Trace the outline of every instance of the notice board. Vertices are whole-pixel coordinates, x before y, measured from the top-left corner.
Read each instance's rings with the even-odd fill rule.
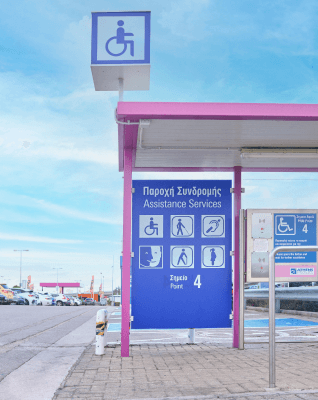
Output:
[[[247,269],[247,282],[266,282],[269,278],[269,255],[272,249],[281,246],[293,246],[296,251],[278,253],[275,257],[275,280],[278,282],[307,281],[317,281],[317,252],[297,252],[297,246],[308,246],[317,245],[317,210],[293,209],[281,210],[270,209],[254,210],[251,209],[247,211],[247,253],[246,257]]]
[[[132,249],[133,253],[132,264],[132,313],[133,319],[131,327],[135,329],[154,329],[231,327],[231,298],[232,258],[230,254],[232,241],[232,217],[231,180],[201,181],[170,180],[166,181],[154,180],[134,180],[133,184],[132,217]]]

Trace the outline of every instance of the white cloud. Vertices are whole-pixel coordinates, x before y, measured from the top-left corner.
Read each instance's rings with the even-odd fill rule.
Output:
[[[12,206],[29,207],[34,208],[38,210],[40,209],[47,212],[60,216],[72,218],[94,222],[96,222],[114,225],[122,225],[122,219],[114,216],[110,217],[104,217],[90,213],[81,211],[49,202],[42,199],[39,199],[24,195],[17,195],[3,191],[0,194],[0,203],[6,204]]]
[[[211,17],[205,14],[210,2],[209,0],[178,0],[169,4],[169,10],[162,11],[159,21],[163,28],[169,29],[173,35],[184,38],[185,41],[200,41],[209,35],[209,30],[207,27],[207,19]]]
[[[20,142],[15,142],[3,143],[2,147],[3,149],[2,154],[7,155],[14,156],[18,158],[29,158],[33,160],[35,157],[48,159],[49,158],[62,161],[62,160],[66,161],[87,162],[95,163],[103,165],[116,166],[118,163],[118,155],[117,151],[104,148],[100,149],[88,148],[81,149],[77,148],[71,143],[65,143],[57,144],[54,146],[36,142],[29,144],[29,147],[23,148],[22,141]]]
[[[48,243],[57,244],[78,244],[84,242],[80,240],[64,239],[58,239],[45,237],[33,236],[25,236],[17,234],[13,234],[1,233],[0,231],[0,239],[5,240],[21,241],[28,242]]]

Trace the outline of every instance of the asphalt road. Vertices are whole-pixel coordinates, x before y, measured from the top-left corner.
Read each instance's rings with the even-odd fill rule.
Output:
[[[96,314],[98,309],[106,307],[90,306],[51,307],[47,306],[7,306],[1,305],[0,311],[0,399],[50,400],[70,369],[84,351],[95,339],[95,330]]]

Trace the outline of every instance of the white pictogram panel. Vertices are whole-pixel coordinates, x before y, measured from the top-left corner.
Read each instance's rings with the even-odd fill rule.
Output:
[[[193,238],[194,236],[194,215],[171,215],[171,238]]]
[[[139,246],[139,268],[142,269],[162,269],[163,267],[163,246]]]
[[[170,268],[194,268],[194,246],[181,246],[177,245],[179,246],[170,246]]]
[[[201,246],[201,267],[204,268],[225,268],[225,246],[218,245],[212,246],[214,245],[210,245],[208,246]]]
[[[152,238],[150,239],[159,238],[163,238],[163,215],[140,215],[139,218],[139,238]]]
[[[225,215],[202,215],[201,226],[201,236],[202,238],[209,237],[217,237],[221,238],[225,237]]]

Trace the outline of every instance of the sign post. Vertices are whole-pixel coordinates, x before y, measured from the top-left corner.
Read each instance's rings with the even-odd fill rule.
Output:
[[[133,181],[132,238],[132,248],[134,256],[132,260],[132,328],[137,329],[208,328],[231,327],[231,286],[232,262],[230,253],[232,244],[232,216],[231,181],[143,181]]]
[[[124,90],[149,90],[150,74],[150,11],[144,11],[142,12],[92,12],[91,68],[95,89],[97,91],[119,91],[121,95],[120,101],[123,101],[122,94]]]

